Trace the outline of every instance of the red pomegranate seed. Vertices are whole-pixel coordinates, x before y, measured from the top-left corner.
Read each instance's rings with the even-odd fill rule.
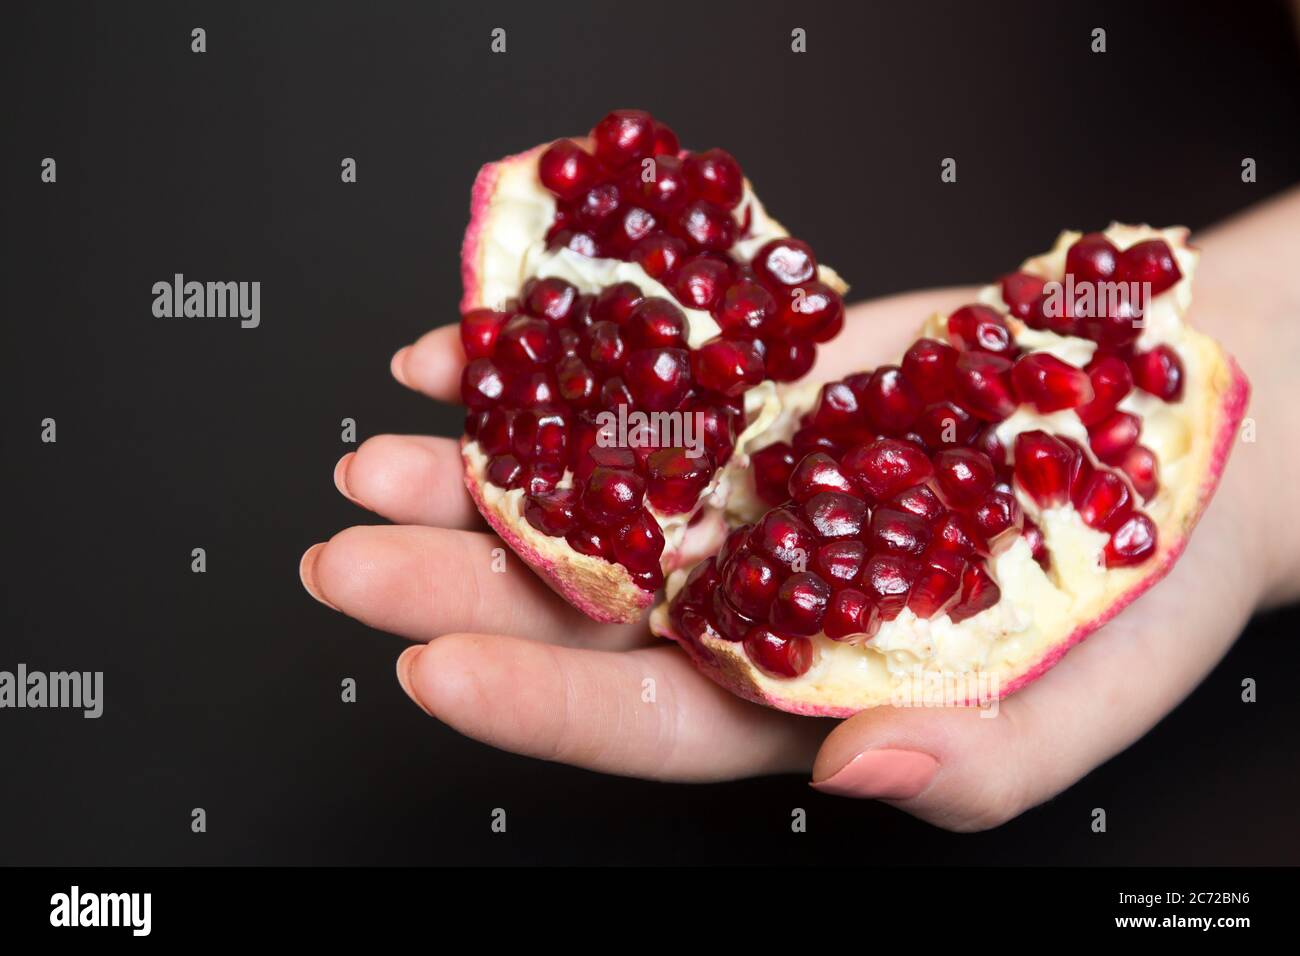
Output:
[[[809,572],[800,572],[791,575],[783,581],[773,602],[769,615],[772,625],[783,632],[798,635],[812,635],[818,632],[830,601],[831,589],[819,576]]]
[[[883,621],[893,621],[906,605],[909,592],[922,567],[915,558],[888,554],[877,554],[870,557],[864,570],[862,582],[864,591],[878,608]]]
[[[1080,317],[1078,324],[1082,335],[1095,341],[1104,349],[1126,349],[1140,336],[1142,330],[1140,308],[1140,303],[1136,303],[1123,292],[1103,297],[1099,290],[1095,304],[1088,314]]]
[[[1151,520],[1144,514],[1139,512],[1133,514],[1114,531],[1104,550],[1105,565],[1109,568],[1128,566],[1142,563],[1155,552],[1157,544],[1157,529]]]
[[[611,542],[603,530],[580,525],[565,535],[566,542],[575,550],[582,554],[601,558],[608,560],[612,559],[613,554]]]
[[[1097,357],[1086,366],[1095,398],[1077,407],[1076,413],[1085,426],[1095,425],[1112,413],[1118,404],[1132,390],[1133,380],[1128,366],[1115,355],[1104,354]]]
[[[1035,352],[1021,356],[1014,364],[1011,375],[1014,388],[1020,401],[1032,405],[1038,412],[1046,414],[1080,406],[1093,400],[1094,392],[1089,375],[1081,369],[1067,363],[1046,352]]]
[[[469,360],[491,357],[499,331],[509,317],[508,313],[494,311],[487,309],[475,309],[468,312],[462,317],[460,325],[460,336],[466,356]]]
[[[564,473],[564,463],[557,461],[539,460],[525,466],[521,485],[528,496],[533,496],[553,492],[556,488]]]
[[[723,252],[729,249],[734,241],[736,224],[727,211],[706,201],[696,201],[684,208],[676,220],[677,232],[699,251]]]
[[[705,454],[691,458],[683,448],[663,448],[650,454],[646,464],[647,495],[650,502],[656,510],[664,514],[679,514],[691,511],[710,480],[714,469],[713,464]]]
[[[626,520],[640,508],[645,490],[644,479],[633,471],[602,466],[598,466],[592,472],[582,493],[581,504],[584,515],[593,521],[614,525]]]
[[[1115,276],[1118,268],[1119,250],[1101,233],[1095,232],[1084,235],[1069,247],[1066,257],[1065,271],[1074,275],[1076,281],[1095,282],[1111,281]]]
[[[866,411],[877,428],[883,432],[896,434],[906,431],[916,419],[921,410],[921,400],[898,366],[886,365],[878,368],[872,373],[861,395]]]
[[[1119,464],[1132,483],[1136,491],[1144,501],[1150,501],[1159,488],[1158,475],[1158,462],[1152,450],[1142,445],[1134,445],[1125,455]]]
[[[819,547],[814,555],[811,567],[821,578],[831,584],[832,588],[841,588],[855,584],[860,579],[867,555],[866,544],[860,540],[847,539],[827,542]]]
[[[1181,401],[1183,391],[1184,371],[1181,360],[1175,351],[1167,345],[1160,345],[1149,351],[1135,355],[1129,361],[1134,383],[1141,389],[1167,402]]]
[[[1031,551],[1031,555],[1044,571],[1050,570],[1050,555],[1046,546],[1045,539],[1040,528],[1030,518],[1025,518],[1023,535]]]
[[[499,487],[509,489],[520,486],[523,478],[523,466],[513,455],[505,454],[494,457],[490,460],[486,471],[487,478],[490,483]]]
[[[988,425],[979,431],[971,441],[971,447],[984,453],[994,465],[1000,474],[1007,468],[1010,460],[1009,452],[997,436],[996,428],[992,425]]]
[[[540,319],[522,315],[518,315],[508,320],[499,333],[495,353],[495,360],[505,369],[524,371],[551,364],[559,353],[559,342],[555,331],[549,323]]]
[[[997,355],[1009,355],[1014,349],[1009,328],[1000,313],[990,307],[978,304],[960,307],[949,317],[947,325],[949,340],[959,350],[975,350]]]
[[[954,623],[959,623],[997,604],[1000,599],[1000,588],[979,564],[973,562],[968,564],[963,575],[961,592],[957,603],[948,610],[950,620]]]
[[[701,610],[707,608],[711,603],[714,591],[720,586],[720,575],[714,558],[708,558],[695,565],[679,593],[679,600]]]
[[[690,366],[695,382],[702,387],[726,396],[738,397],[762,380],[764,375],[763,359],[752,341],[743,339],[733,340],[722,338],[712,338],[690,353]]]
[[[587,190],[579,199],[574,208],[574,217],[577,224],[590,231],[600,230],[620,208],[622,204],[622,197],[615,183],[610,182],[596,185]]]
[[[601,386],[600,403],[605,409],[614,409],[623,406],[631,410],[635,408],[636,402],[623,377],[615,376],[607,379]]]
[[[666,411],[674,409],[686,396],[690,386],[690,359],[687,351],[679,348],[640,349],[630,355],[623,371],[623,377],[638,407],[651,411]]]
[[[687,322],[685,315],[674,303],[662,298],[652,297],[644,300],[633,309],[626,321],[623,332],[631,349],[656,348],[683,348],[686,344]]]
[[[575,471],[575,479],[580,484],[587,483],[596,467],[603,467],[612,469],[630,470],[635,468],[636,462],[632,449],[621,447],[605,447],[598,444],[589,448],[583,457],[579,459]]]
[[[1115,412],[1089,430],[1090,447],[1099,460],[1107,464],[1118,465],[1127,453],[1136,443],[1140,434],[1141,422],[1137,416],[1123,412]]]
[[[933,527],[933,538],[929,548],[931,552],[943,552],[966,558],[987,550],[977,527],[971,517],[960,512],[953,511],[945,514]]]
[[[1061,282],[1052,282],[1031,304],[1024,321],[1031,328],[1051,331],[1061,335],[1078,335],[1077,324],[1081,310],[1078,306],[1078,299],[1081,294],[1079,288],[1075,288],[1075,298],[1066,297],[1066,287]]]
[[[1011,315],[1023,320],[1029,317],[1033,304],[1044,291],[1045,279],[1027,273],[1017,272],[1002,277],[1000,285],[1002,297]]]
[[[752,619],[765,619],[780,585],[775,568],[768,560],[756,554],[744,554],[727,563],[722,572],[722,592],[734,608]]]
[[[835,593],[831,600],[822,624],[824,634],[833,640],[842,641],[854,635],[865,634],[868,639],[878,632],[880,624],[879,614],[868,596],[862,591],[851,588],[846,588]]]
[[[1015,538],[1020,535],[1024,525],[1023,511],[1014,495],[1001,491],[994,491],[989,493],[974,511],[973,516],[976,528],[991,553],[997,554],[1014,542]]]
[[[867,516],[867,507],[861,499],[845,493],[833,491],[824,491],[813,496],[802,506],[804,515],[820,539],[827,540],[857,537],[861,531]]]
[[[633,161],[650,155],[653,151],[655,140],[654,121],[648,113],[640,110],[614,110],[601,120],[592,131],[591,135],[595,143],[596,158],[607,168],[617,171]]]
[[[650,163],[644,164],[636,171],[635,186],[636,201],[657,214],[667,216],[679,210],[688,201],[688,188],[682,161],[675,156],[661,155],[652,159]]]
[[[576,519],[578,494],[575,489],[569,488],[529,497],[525,505],[524,516],[530,525],[546,535],[558,537],[568,534],[576,525]]]
[[[595,160],[582,148],[570,140],[558,140],[543,153],[539,161],[539,176],[544,186],[562,199],[569,200],[577,198],[591,185],[598,172]]]
[[[619,563],[632,570],[643,571],[657,570],[665,542],[658,522],[645,509],[641,509],[630,522],[622,526],[615,532],[612,542],[614,557]]]
[[[636,262],[651,278],[662,279],[670,273],[686,258],[688,250],[685,242],[677,238],[660,234],[654,234],[641,239],[630,251],[631,261]]]
[[[943,494],[952,505],[961,509],[973,508],[991,491],[995,478],[994,467],[988,457],[981,452],[968,448],[953,448],[941,451],[935,458],[935,474]]]
[[[492,408],[480,414],[475,438],[482,451],[489,456],[493,456],[505,453],[510,450],[512,443],[514,413],[498,408]]]
[[[843,325],[843,302],[838,293],[828,285],[818,280],[811,280],[790,290],[783,298],[779,320],[784,333],[790,338],[805,338],[817,342],[827,342],[841,330]]]
[[[895,509],[916,515],[924,520],[927,524],[931,524],[944,515],[946,509],[932,490],[924,485],[919,485],[902,492],[890,499],[889,504]]]
[[[931,539],[931,530],[925,522],[915,515],[887,508],[878,508],[873,513],[865,540],[873,553],[885,553],[897,555],[921,555]]]
[[[1010,378],[1011,362],[999,356],[975,351],[967,351],[960,354],[954,368],[954,381],[957,401],[973,415],[984,420],[998,422],[1013,414],[1017,404],[1012,392]]]
[[[941,552],[928,557],[921,567],[916,579],[909,592],[907,606],[918,618],[929,619],[945,612],[957,602],[961,590],[962,578],[968,563],[955,554]]]
[[[548,369],[519,374],[516,378],[507,382],[505,401],[514,406],[526,406],[557,402],[559,398],[558,383],[554,373]]]
[[[505,381],[500,371],[490,359],[480,358],[467,363],[462,373],[461,394],[462,401],[469,409],[477,411],[485,410],[497,404],[505,393]]]
[[[1099,530],[1113,531],[1131,514],[1134,506],[1133,495],[1126,480],[1114,472],[1101,469],[1095,471],[1073,496],[1074,505],[1086,525]]]
[[[782,507],[770,511],[757,522],[749,538],[749,546],[762,555],[792,570],[804,570],[811,559],[818,542],[812,529],[803,518],[790,509]]]
[[[557,367],[556,376],[559,396],[572,407],[582,408],[591,405],[595,399],[597,387],[595,375],[577,356],[566,356]]]
[[[905,354],[902,365],[903,373],[915,389],[922,401],[929,403],[937,402],[949,396],[953,386],[953,373],[957,358],[957,351],[950,345],[927,337],[916,341]]]
[[[687,307],[709,311],[713,310],[721,300],[725,289],[730,285],[732,277],[731,267],[720,259],[705,254],[687,259],[669,279],[668,286],[677,300]]]
[[[753,279],[741,278],[729,286],[714,311],[714,316],[725,333],[740,335],[759,335],[777,314],[777,302],[769,291]]]
[[[611,322],[618,326],[624,325],[637,307],[644,301],[644,295],[638,286],[630,282],[621,282],[604,288],[597,296],[591,307],[591,317],[593,324],[605,321]]]
[[[840,464],[846,475],[874,501],[880,501],[893,496],[906,489],[925,482],[934,474],[933,466],[928,456],[917,445],[895,439],[880,439],[867,445],[851,448],[842,458]]]
[[[787,443],[776,443],[752,453],[750,457],[751,472],[754,477],[756,491],[760,498],[771,505],[779,504],[787,500],[787,487],[796,462],[793,450]]]
[[[627,360],[629,350],[619,327],[610,321],[598,321],[590,328],[587,334],[588,343],[586,357],[591,367],[601,373],[608,374],[621,371]]]
[[[683,414],[691,416],[697,428],[706,452],[717,466],[724,464],[730,457],[733,450],[736,430],[733,426],[733,411],[699,399],[693,399],[687,401],[681,408]]]
[[[726,567],[741,554],[748,554],[747,540],[753,526],[743,525],[731,530],[726,537],[715,558],[720,570]]]
[[[827,454],[834,458],[838,458],[843,453],[843,445],[832,437],[821,433],[811,426],[798,429],[792,437],[792,442],[795,460],[800,460],[806,455],[819,452]]]
[[[791,238],[773,239],[762,246],[753,257],[752,266],[761,281],[776,286],[795,287],[811,281],[817,274],[817,264],[811,248],[804,242]]]
[[[659,121],[654,122],[654,140],[653,155],[676,155],[680,150],[680,144],[677,136],[671,128]]]
[[[927,449],[936,450],[945,447],[969,444],[974,437],[978,426],[972,416],[963,409],[953,403],[944,401],[932,404],[923,409],[921,413],[911,426]]]
[[[759,626],[751,629],[744,639],[744,647],[748,656],[761,670],[773,676],[791,678],[801,676],[810,669],[813,657],[812,643],[805,637],[781,634],[767,628]]]
[[[520,462],[529,463],[541,459],[560,461],[564,459],[568,438],[568,422],[566,410],[561,407],[549,405],[541,405],[520,410],[515,416],[512,450]]]
[[[1120,268],[1125,281],[1150,283],[1150,295],[1157,295],[1176,284],[1183,277],[1172,251],[1164,240],[1152,239],[1137,243],[1125,250],[1120,257]]]
[[[566,323],[578,297],[577,289],[566,280],[555,277],[529,279],[522,289],[522,302],[524,309],[528,314],[555,324]]]
[[[725,598],[723,589],[714,593],[712,604],[712,623],[719,635],[728,641],[741,642],[752,627],[756,626],[756,621],[740,612]]]
[[[804,503],[814,496],[822,492],[839,492],[851,494],[856,490],[841,470],[835,459],[821,452],[808,455],[796,467],[790,477],[788,485],[790,496],[799,503]]]
[[[844,381],[826,383],[820,391],[818,401],[811,414],[811,423],[819,432],[849,434],[869,432],[863,417],[858,394]]]
[[[1016,479],[1043,509],[1066,503],[1069,499],[1071,470],[1074,457],[1072,450],[1057,438],[1041,430],[1022,432],[1016,437],[1014,449]]]
[[[635,245],[654,232],[659,224],[654,215],[650,211],[638,206],[628,206],[621,209],[607,220],[599,238],[601,243],[606,246],[619,258],[627,258]]]
[[[694,196],[708,201],[724,209],[731,209],[740,203],[743,190],[743,177],[739,165],[730,154],[720,149],[712,149],[704,152],[688,156],[684,165],[686,179]]]

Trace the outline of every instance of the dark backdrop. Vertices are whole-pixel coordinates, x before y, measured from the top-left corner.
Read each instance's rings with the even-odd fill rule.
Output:
[[[881,806],[822,798],[796,776],[709,786],[672,786],[612,778],[492,751],[424,718],[397,688],[391,669],[403,642],[332,613],[305,595],[295,573],[302,549],[350,523],[372,521],[334,491],[341,417],[356,418],[361,438],[391,430],[458,434],[459,414],[401,389],[387,375],[390,354],[431,326],[456,320],[458,249],[472,176],[482,162],[589,126],[610,107],[643,105],[673,124],[690,147],[724,146],[739,156],[772,210],[868,296],[926,285],[984,281],[1048,245],[1061,227],[1100,227],[1112,218],[1202,226],[1300,180],[1300,72],[1293,28],[1281,4],[1022,4],[694,3],[443,4],[34,4],[5,11],[3,488],[8,505],[0,668],[104,670],[107,712],[96,722],[70,712],[0,711],[0,862],[65,864],[794,861],[1126,863],[1275,863],[1300,861],[1295,729],[1300,706],[1283,681],[1299,667],[1294,611],[1255,623],[1208,681],[1152,734],[1053,802],[990,834],[954,837]],[[178,271],[198,279],[261,280],[263,324],[153,318],[151,285]],[[500,805],[511,814],[507,837],[489,833],[489,812]],[[789,833],[790,807],[809,808],[810,833]],[[1110,834],[1089,833],[1089,809],[1108,808]],[[1242,676],[1260,680],[1260,703],[1239,703]],[[359,184],[339,183],[341,157],[358,158]],[[959,159],[959,184],[939,184],[943,156]],[[1089,53],[1091,27],[1107,28],[1109,53]],[[57,185],[38,181],[44,156],[58,159]],[[190,808],[207,809],[208,833],[190,833]],[[208,573],[190,573],[191,548],[207,548]],[[508,53],[489,53],[489,31],[506,28]],[[1258,160],[1259,183],[1240,182],[1242,157]],[[342,678],[358,680],[358,703],[339,702]],[[808,30],[808,53],[789,52],[794,26]],[[44,417],[57,419],[58,444],[40,443]],[[194,26],[207,29],[207,53],[189,52]]]

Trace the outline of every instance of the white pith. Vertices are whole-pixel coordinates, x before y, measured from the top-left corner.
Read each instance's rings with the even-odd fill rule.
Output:
[[[925,621],[905,610],[869,640],[835,642],[820,634],[814,637],[814,664],[797,678],[770,678],[749,661],[742,646],[707,632],[702,641],[724,682],[752,696],[809,710],[844,712],[915,698],[919,689],[957,680],[968,697],[997,697],[999,684],[1019,678],[1080,625],[1097,617],[1150,573],[1144,565],[1106,570],[1101,559],[1108,535],[1087,527],[1071,505],[1044,510],[1018,488],[1016,494],[1027,515],[1040,525],[1053,560],[1046,574],[1033,559],[1023,537],[989,563],[1001,590],[1001,600],[988,610],[955,625],[946,614]],[[1181,402],[1169,404],[1135,389],[1119,406],[1142,417],[1141,443],[1151,448],[1159,462],[1160,486],[1156,496],[1141,507],[1158,527],[1161,549],[1149,561],[1155,563],[1194,515],[1217,431],[1217,408],[1230,384],[1230,368],[1215,343],[1184,324],[1197,253],[1186,246],[1186,230],[1113,225],[1105,233],[1121,249],[1147,238],[1163,237],[1174,251],[1184,279],[1152,300],[1138,348],[1145,349],[1168,343],[1183,360],[1185,389]],[[1071,437],[1087,447],[1087,432],[1072,410],[1045,416],[1023,406],[996,428],[1000,439],[1009,450],[1017,433],[1037,428]],[[1017,343],[1026,349],[1044,349],[1077,366],[1085,365],[1096,347],[1088,340],[1033,330],[1008,318]],[[1049,279],[1062,279],[1066,251],[1080,233],[1063,233],[1050,253],[1026,261],[1022,269]],[[814,403],[817,391],[801,386],[789,395],[790,404],[804,411]],[[652,614],[652,627],[660,634],[671,634],[666,602]],[[998,286],[983,289],[979,300],[1007,314]],[[943,316],[927,321],[921,334],[947,339]],[[671,574],[666,588],[669,602],[682,586],[689,568]],[[768,429],[763,444],[789,439],[790,430]]]
[[[529,278],[559,277],[573,283],[580,293],[594,294],[615,283],[629,280],[647,295],[665,298],[682,308],[688,320],[687,344],[694,349],[721,331],[709,312],[683,307],[666,287],[634,262],[582,256],[567,249],[547,250],[545,237],[554,220],[558,203],[538,178],[537,163],[542,147],[497,163],[497,176],[479,231],[481,248],[476,265],[477,293],[461,304],[465,308],[505,309]],[[667,516],[646,505],[659,522],[666,541],[661,563],[665,572],[694,563],[716,551],[727,531],[734,500],[742,500],[749,450],[772,441],[762,436],[780,416],[782,406],[775,384],[765,381],[745,393],[746,427],[737,438],[732,458],[716,472],[690,512]],[[559,574],[591,585],[590,590],[605,596],[596,603],[606,605],[612,618],[634,619],[642,593],[619,565],[576,552],[563,538],[546,536],[523,519],[524,489],[505,490],[486,481],[487,458],[475,441],[467,441],[461,450],[468,477],[478,485],[483,507],[512,528],[528,546],[560,569]],[[766,241],[789,235],[782,225],[768,215],[746,179],[737,215],[749,210],[750,230],[729,252],[734,259],[747,262]],[[818,278],[843,295],[848,287],[832,268],[818,265]],[[558,486],[571,487],[572,475],[567,472]]]

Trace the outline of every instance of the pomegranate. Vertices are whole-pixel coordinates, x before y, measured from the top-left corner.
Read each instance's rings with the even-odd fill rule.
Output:
[[[654,632],[677,641],[705,674],[746,698],[795,713],[837,717],[891,702],[931,698],[927,687],[954,688],[959,705],[997,699],[1030,682],[1167,572],[1214,491],[1245,408],[1249,385],[1230,357],[1184,322],[1196,258],[1183,230],[1114,225],[1101,233],[1063,233],[1055,247],[982,291],[978,301],[930,320],[900,362],[822,385],[797,385],[780,394],[784,413],[750,446],[747,490],[736,502],[763,501],[767,514],[733,504],[739,523],[718,552],[669,575],[666,599],[650,617]],[[795,245],[755,257],[754,275],[806,281],[812,254]],[[562,524],[568,499],[546,499],[542,518]],[[474,400],[497,387],[490,375],[472,375]],[[1113,288],[1131,285],[1131,300],[1106,300]]]
[[[672,130],[640,110],[616,110],[598,122],[588,138],[560,140],[485,166],[475,182],[462,259],[461,339],[468,359],[461,386],[468,413],[463,451],[467,484],[478,507],[498,534],[560,593],[597,621],[632,621],[643,615],[669,572],[717,551],[726,533],[727,491],[747,478],[751,450],[781,409],[775,383],[798,380],[843,324],[843,281],[765,213],[735,158],[721,149],[682,151]],[[777,543],[725,579],[735,600],[713,620],[740,640],[776,597],[763,589],[788,572],[786,552]],[[897,423],[917,414],[902,374],[880,382],[869,397],[879,416]],[[809,658],[805,641],[755,637],[752,642],[770,673],[790,672]],[[786,619],[811,627],[827,597],[814,583],[783,598]],[[829,504],[809,520],[795,514],[795,547],[818,528],[853,521]]]

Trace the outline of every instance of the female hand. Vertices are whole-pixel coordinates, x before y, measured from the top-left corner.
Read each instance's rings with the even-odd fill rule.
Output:
[[[507,549],[506,573],[494,572],[494,549],[504,547],[480,519],[463,486],[456,439],[389,435],[372,438],[339,462],[334,479],[344,496],[396,524],[352,527],[309,549],[301,561],[302,583],[318,600],[371,626],[415,640],[397,661],[400,685],[425,712],[469,736],[506,750],[617,774],[676,781],[711,781],[778,772],[809,772],[815,787],[836,794],[883,799],[934,824],[961,831],[994,827],[1058,793],[1141,736],[1176,705],[1222,657],[1254,609],[1294,597],[1300,577],[1295,542],[1279,531],[1276,516],[1295,510],[1297,469],[1295,362],[1299,356],[1300,282],[1290,270],[1300,258],[1299,190],[1204,238],[1192,321],[1224,342],[1252,379],[1256,443],[1238,443],[1215,500],[1170,575],[1028,688],[1000,702],[995,719],[958,708],[878,708],[841,722],[787,715],[742,701],[699,674],[677,647],[650,635],[643,624],[614,626],[595,624],[552,592]],[[927,315],[971,301],[969,289],[918,292],[854,306],[835,348],[825,350],[812,375],[823,380],[897,359]],[[463,357],[455,325],[436,329],[394,356],[391,370],[399,382],[439,400],[456,401]]]

